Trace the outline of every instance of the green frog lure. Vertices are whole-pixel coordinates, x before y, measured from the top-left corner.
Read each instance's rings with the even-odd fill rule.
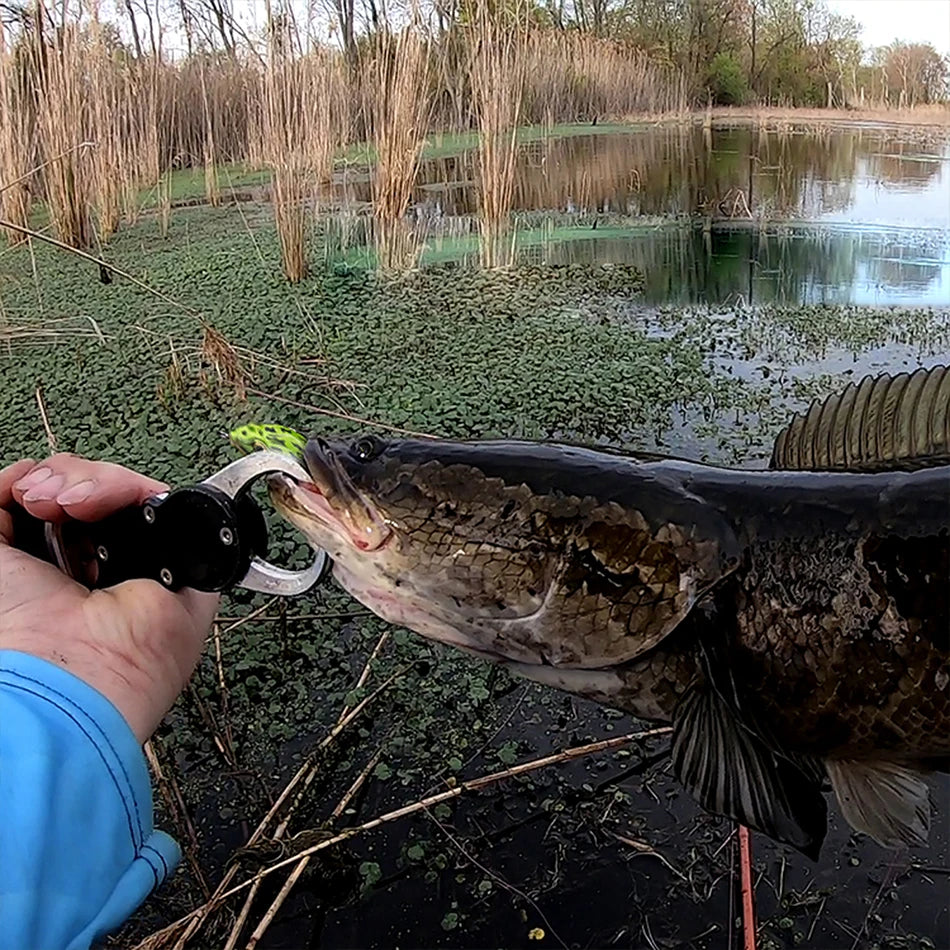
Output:
[[[293,429],[279,425],[246,424],[233,429],[229,434],[229,440],[235,447],[247,454],[262,449],[269,449],[286,453],[303,463],[303,453],[307,440],[303,435]]]

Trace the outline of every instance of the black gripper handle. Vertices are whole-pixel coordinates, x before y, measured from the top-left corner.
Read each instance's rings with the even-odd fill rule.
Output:
[[[66,569],[77,580],[91,588],[102,588],[135,578],[153,579],[174,592],[184,587],[210,592],[227,590],[243,580],[253,557],[266,555],[267,535],[263,515],[254,500],[245,492],[236,501],[219,490],[205,485],[193,485],[151,498],[142,505],[127,507],[97,522],[69,521],[54,529],[17,506],[13,510],[14,546],[46,561],[57,564],[54,544],[50,540],[51,532],[58,531]]]

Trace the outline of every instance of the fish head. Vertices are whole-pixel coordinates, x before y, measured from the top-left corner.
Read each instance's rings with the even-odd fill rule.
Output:
[[[335,579],[359,601],[385,619],[426,636],[497,661],[593,669],[615,665],[642,654],[674,628],[709,582],[719,575],[719,545],[697,521],[706,510],[649,472],[638,477],[637,461],[573,447],[513,442],[454,442],[361,435],[350,439],[309,439],[302,454],[311,485],[277,475],[269,482],[277,511],[333,559]]]
[[[343,440],[311,439],[304,449],[304,463],[313,481],[303,485],[280,475],[271,480],[271,497],[279,513],[333,559],[335,578],[357,599],[383,617],[429,637],[491,657],[538,663],[536,653],[502,632],[505,622],[537,614],[557,572],[558,555],[532,517],[531,493],[526,486],[509,484],[467,460],[454,459],[446,444],[433,440],[387,440],[371,434]]]

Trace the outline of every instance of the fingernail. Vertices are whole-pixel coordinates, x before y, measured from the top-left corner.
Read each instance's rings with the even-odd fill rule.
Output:
[[[34,470],[13,484],[13,488],[21,491],[25,491],[45,480],[52,475],[52,470],[45,466]]]
[[[85,500],[91,495],[95,487],[95,482],[92,480],[84,480],[66,489],[56,496],[56,501],[59,505],[64,506],[76,504]]]
[[[53,475],[42,482],[29,489],[23,496],[24,501],[31,502],[51,500],[55,498],[63,488],[65,480],[64,476],[60,475]]]

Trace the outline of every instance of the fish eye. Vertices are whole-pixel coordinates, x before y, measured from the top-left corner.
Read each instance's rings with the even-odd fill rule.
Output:
[[[379,439],[372,436],[365,436],[358,439],[351,447],[350,452],[357,459],[362,462],[366,462],[371,460],[381,451],[382,445]]]

